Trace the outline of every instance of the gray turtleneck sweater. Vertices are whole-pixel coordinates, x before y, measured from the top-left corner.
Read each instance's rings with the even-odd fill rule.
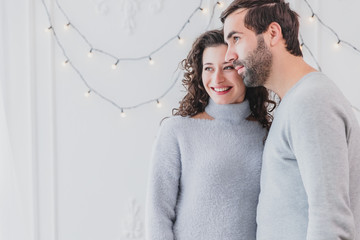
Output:
[[[149,177],[146,210],[146,240],[188,240],[192,239],[201,240],[255,240],[256,230],[256,210],[258,199],[260,179],[261,159],[263,148],[263,141],[266,131],[258,122],[250,121],[244,119],[251,114],[248,101],[238,104],[217,105],[211,99],[205,111],[215,120],[196,119],[188,117],[172,117],[163,121],[154,146]]]

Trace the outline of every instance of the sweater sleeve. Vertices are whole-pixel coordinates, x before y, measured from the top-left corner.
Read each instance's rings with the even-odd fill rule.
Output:
[[[146,217],[145,222],[146,240],[174,240],[173,225],[176,217],[175,212],[179,188],[179,183],[181,171],[179,146],[173,131],[172,119],[168,119],[163,122],[154,145],[150,166],[146,205]]]
[[[349,129],[348,117],[342,101],[333,101],[329,100],[331,94],[322,94],[322,97],[318,95],[313,98],[308,95],[295,105],[292,114],[289,134],[291,139],[290,143],[297,161],[304,186],[308,199],[308,217],[307,240],[327,240],[331,239],[354,240],[354,218],[350,207],[349,186],[349,167],[347,137],[347,133]]]

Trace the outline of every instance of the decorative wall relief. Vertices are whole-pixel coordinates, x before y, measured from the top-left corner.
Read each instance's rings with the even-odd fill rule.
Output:
[[[149,5],[149,10],[154,13],[157,13],[161,11],[162,9],[164,0],[152,0],[150,4]]]
[[[109,2],[114,2],[116,1],[120,2],[120,12],[118,13],[121,18],[120,23],[121,23],[120,27],[124,29],[127,34],[132,34],[136,26],[135,18],[137,13],[142,9],[147,9],[154,14],[159,13],[162,9],[164,0],[153,0],[149,1],[131,0],[94,0],[95,10],[98,14],[102,15],[106,15],[109,13],[109,9],[111,9]]]
[[[108,13],[109,7],[104,3],[109,0],[94,0],[95,6],[95,10],[98,14],[103,15],[107,15]]]
[[[121,18],[121,26],[128,34],[132,34],[134,30],[136,25],[135,22],[135,17],[140,8],[140,3],[139,5],[138,0],[122,0],[121,3],[121,10],[120,14]]]
[[[123,228],[122,235],[127,239],[141,239],[143,236],[143,224],[142,219],[139,213],[140,212],[140,208],[135,199],[130,199],[129,202],[128,207],[128,211],[126,214],[125,218],[126,218],[123,222]]]

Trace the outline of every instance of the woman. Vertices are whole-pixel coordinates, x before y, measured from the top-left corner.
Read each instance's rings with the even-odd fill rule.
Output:
[[[259,191],[260,170],[264,139],[270,126],[271,116],[267,110],[267,104],[274,102],[268,100],[268,91],[263,87],[247,89],[231,63],[224,61],[227,48],[221,30],[212,30],[203,34],[195,41],[189,54],[182,62],[185,73],[183,82],[188,92],[173,115],[177,115],[163,121],[153,151],[148,190],[146,212],[146,240],[168,240],[172,239],[183,240],[212,240],[240,240],[255,240],[256,226],[256,210]]]

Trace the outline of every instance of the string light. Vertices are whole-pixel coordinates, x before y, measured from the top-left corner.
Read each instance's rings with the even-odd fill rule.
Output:
[[[118,60],[112,65],[112,69],[115,69],[113,70],[117,69],[118,64],[119,62],[119,60]]]
[[[340,46],[341,40],[338,40],[338,42],[334,44],[334,46],[336,49],[340,48],[341,44]]]
[[[154,61],[150,56],[149,59],[149,63],[150,65],[154,65],[155,62]]]
[[[70,22],[64,25],[64,29],[67,30],[70,28]]]
[[[208,10],[207,8],[200,8],[202,7],[198,8],[201,10],[203,14],[207,14]],[[216,4],[217,4],[217,3],[216,2]]]
[[[121,117],[124,118],[127,116],[123,109],[121,109]]]
[[[312,13],[312,16],[316,17],[321,25],[323,26],[333,33],[338,40],[337,47],[339,47],[341,42],[346,45],[347,45],[359,53],[360,53],[360,50],[353,45],[348,42],[341,39],[340,38],[337,33],[336,33],[334,29],[333,29],[323,22],[321,18],[315,13],[314,12],[311,6],[307,0],[303,0],[306,4]]]
[[[309,20],[310,22],[314,22],[315,18],[315,14],[313,12],[312,16],[309,17]]]
[[[91,58],[93,57],[93,49],[90,49],[89,53],[88,51],[88,57]]]
[[[44,29],[45,32],[49,32],[54,28],[51,26],[48,27]]]
[[[165,97],[176,84],[180,78],[180,75],[183,75],[183,73],[177,71],[172,74],[171,79],[173,79],[173,83],[168,87],[162,95],[155,99],[151,99],[131,106],[120,106],[115,102],[100,93],[90,86],[87,81],[77,67],[71,62],[71,66],[76,73],[86,86],[90,89],[85,95],[89,97],[90,92],[96,95],[102,99],[108,102],[117,108],[122,109],[123,113],[125,109],[134,109],[153,102],[157,99]],[[81,33],[77,27],[71,24],[72,28],[80,35],[90,48],[89,54],[87,55],[91,57],[94,51],[108,56],[112,58],[117,61],[139,61],[146,58],[149,58],[149,63],[154,63],[150,56],[151,56],[161,50],[180,34],[190,22],[190,20],[198,10],[198,7],[197,7],[183,25],[176,35],[168,40],[158,48],[150,53],[142,57],[132,58],[120,58],[113,55],[100,49],[95,49],[85,36]],[[65,49],[57,35],[54,28],[50,27],[53,31],[54,38],[57,44],[62,51],[66,59],[69,59]],[[52,24],[52,19],[48,8],[45,0],[41,0],[47,15],[49,23]],[[68,21],[71,22],[69,18],[61,7],[58,0],[55,0],[56,4],[59,9],[63,14]],[[203,0],[200,0],[200,7]],[[176,77],[175,76],[176,73],[178,73]]]
[[[184,43],[184,39],[179,36],[177,36],[178,38],[179,43],[182,44]]]
[[[85,36],[80,32],[78,28],[71,23],[72,28],[81,36],[91,49],[88,54],[89,57],[92,57],[94,51],[108,56],[112,58],[117,61],[137,61],[141,60],[145,58],[149,58],[149,63],[152,64],[154,63],[150,56],[154,54],[162,49],[174,39],[178,37],[179,43],[180,41],[179,37],[181,33],[189,23],[195,13],[200,9],[202,13],[206,13],[209,11],[205,8],[201,8],[203,0],[200,0],[199,7],[195,8],[195,9],[190,16],[186,21],[182,27],[174,37],[172,37],[159,47],[155,50],[150,53],[143,56],[144,57],[130,58],[120,58],[104,51],[100,49],[93,48],[91,44]],[[121,107],[115,103],[111,100],[102,95],[92,88],[91,89],[86,80],[78,69],[71,63],[72,68],[76,71],[79,76],[84,83],[86,85],[90,88],[89,93],[92,92],[120,109],[127,109],[136,108],[145,104],[149,103],[154,100],[146,101],[134,106],[126,107]],[[356,51],[360,53],[360,50],[348,42],[340,39],[337,35],[335,31],[321,21],[321,20],[313,11],[309,3],[305,0],[312,12],[312,17],[314,20],[316,16],[320,23],[326,27],[336,35],[338,39],[342,43],[351,47]],[[63,50],[64,56],[68,59],[65,49],[60,42],[56,35],[55,30],[51,25],[50,27],[45,29],[48,32],[52,31],[56,41],[59,47]],[[55,0],[56,4],[58,8],[63,14],[68,21],[68,27],[70,27],[70,19],[60,5],[58,0]],[[223,3],[221,1],[217,1],[213,7],[212,15],[209,22],[209,27],[214,15],[214,10],[216,6],[223,7]],[[48,8],[46,7],[45,0],[41,0],[46,11],[50,25],[52,22]],[[164,93],[162,97],[168,93],[175,84],[180,75],[180,72],[177,78],[169,89]],[[307,44],[302,44],[301,46],[302,50],[304,47],[313,55],[310,50],[306,45]],[[117,66],[117,64],[113,64],[112,67],[115,65]],[[337,45],[339,46],[339,42]],[[320,65],[319,69],[320,71]]]
[[[86,97],[89,97],[91,92],[91,90],[88,90],[88,91],[84,93],[85,98]]]
[[[157,103],[157,108],[161,108],[162,106],[161,102],[157,99],[156,101]]]
[[[68,58],[67,61],[66,59],[63,63],[62,62],[63,66],[67,66],[67,65],[69,62]]]
[[[224,3],[220,1],[218,1],[217,4],[220,8],[223,8],[224,7]]]

